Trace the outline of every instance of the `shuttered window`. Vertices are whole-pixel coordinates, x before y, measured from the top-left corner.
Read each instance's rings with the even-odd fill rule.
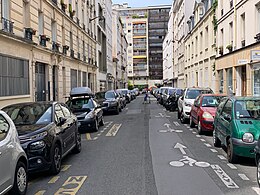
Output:
[[[9,96],[24,95],[28,95],[29,93],[29,62],[28,60],[18,59],[6,56],[0,55],[0,96]]]

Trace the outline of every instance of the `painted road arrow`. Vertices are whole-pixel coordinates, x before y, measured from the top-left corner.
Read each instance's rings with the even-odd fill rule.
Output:
[[[168,128],[169,130],[170,128],[170,124],[166,123],[163,125]]]
[[[182,154],[186,154],[185,150],[183,149],[187,148],[187,147],[179,143],[175,143],[177,144],[173,147],[179,149],[180,149],[180,150]]]

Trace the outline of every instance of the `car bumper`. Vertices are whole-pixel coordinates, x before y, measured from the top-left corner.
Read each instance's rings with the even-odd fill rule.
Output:
[[[101,109],[105,112],[110,112],[117,111],[118,106],[116,105],[114,106],[104,107]]]
[[[183,114],[185,119],[189,119],[190,117],[191,107],[185,106],[183,108]]]
[[[213,131],[213,122],[215,121],[211,120],[213,121],[207,120],[201,120],[201,126],[203,131]]]
[[[79,130],[86,130],[91,129],[95,127],[95,119],[93,118],[89,118],[82,120],[78,120],[78,126]]]
[[[234,146],[234,151],[236,155],[245,157],[254,158],[255,158],[255,154],[254,150],[256,145],[257,145],[257,141],[251,142],[253,143],[248,143],[244,142],[240,139],[232,138],[232,142]]]

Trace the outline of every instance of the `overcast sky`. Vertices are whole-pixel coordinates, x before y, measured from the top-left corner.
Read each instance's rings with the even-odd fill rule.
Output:
[[[114,4],[120,3],[118,4],[127,3],[128,3],[128,6],[131,7],[144,7],[154,5],[171,5],[173,1],[174,0],[112,0]]]

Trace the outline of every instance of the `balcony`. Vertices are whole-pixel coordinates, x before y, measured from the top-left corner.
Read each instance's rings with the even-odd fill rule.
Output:
[[[2,30],[6,32],[14,34],[13,33],[13,24],[15,23],[7,19],[2,17]]]
[[[223,8],[222,10],[221,8],[221,16],[223,16],[224,12]]]
[[[40,43],[38,43],[42,46],[46,47],[46,42],[50,40],[50,38],[45,35],[40,35]]]
[[[57,5],[57,0],[52,0],[53,3]]]
[[[56,42],[53,41],[52,44],[52,50],[55,52],[61,52],[59,51],[60,45],[60,44]]]
[[[67,4],[63,3],[61,3],[61,8],[63,12],[66,12],[67,6]]]
[[[233,8],[233,0],[230,0],[230,8]]]
[[[63,47],[63,54],[66,55],[67,55],[67,52],[69,48],[69,46],[65,45]]]
[[[72,48],[70,51],[70,57],[74,58],[74,50]]]
[[[260,33],[256,34],[257,35],[253,38],[257,41],[255,42],[260,42]]]
[[[80,53],[78,51],[77,57],[80,61]]]
[[[245,47],[245,40],[242,40],[241,43],[241,47]]]
[[[32,41],[33,35],[37,34],[36,33],[36,30],[35,30],[31,28],[25,28],[24,34],[24,38],[29,40]]]
[[[83,55],[83,61],[86,62],[86,57],[87,56]]]

